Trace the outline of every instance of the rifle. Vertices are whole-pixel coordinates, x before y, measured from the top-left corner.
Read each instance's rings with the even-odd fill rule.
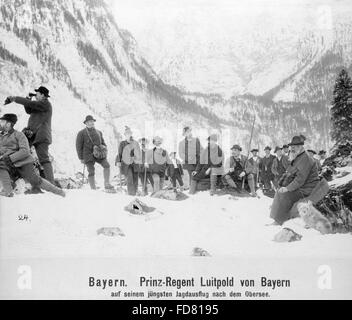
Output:
[[[248,148],[247,153],[247,155],[245,163],[245,168],[248,160],[248,159],[250,151],[253,135],[254,127],[256,119],[256,115],[254,115],[254,118],[252,126],[250,139]],[[243,176],[242,181],[242,190],[244,189],[245,177],[246,176]]]

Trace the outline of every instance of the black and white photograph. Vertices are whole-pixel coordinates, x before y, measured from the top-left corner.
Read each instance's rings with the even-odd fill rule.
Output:
[[[219,300],[352,300],[352,0],[0,0],[0,300],[132,300],[136,302],[128,314],[166,318],[173,315],[216,316],[222,307],[213,302]],[[171,309],[157,305],[164,300],[180,301]],[[198,300],[198,305],[186,304]]]

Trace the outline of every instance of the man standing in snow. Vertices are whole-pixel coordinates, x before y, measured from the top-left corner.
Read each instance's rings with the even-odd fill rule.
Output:
[[[172,163],[170,159],[166,150],[162,147],[163,139],[156,135],[153,139],[154,148],[148,151],[146,155],[147,159],[147,166],[152,174],[154,184],[153,191],[156,192],[162,190],[164,186],[166,170],[168,165]]]
[[[271,183],[274,179],[274,176],[272,172],[272,167],[275,156],[271,154],[271,149],[268,145],[264,150],[265,151],[265,155],[262,159],[261,164],[261,180],[264,186],[264,190],[268,190],[272,189]]]
[[[274,175],[274,184],[276,188],[278,187],[278,183],[282,176],[286,171],[289,165],[289,161],[288,156],[287,156],[282,152],[282,148],[281,148],[277,146],[275,149],[274,153],[276,154],[276,157],[273,162],[272,168],[272,172]]]
[[[251,149],[252,157],[246,162],[245,169],[250,190],[250,195],[253,197],[257,196],[256,195],[256,190],[260,173],[260,169],[261,159],[258,155],[259,150],[254,148],[255,149]]]
[[[279,182],[279,189],[276,193],[274,199],[271,209],[270,217],[274,219],[276,224],[280,224],[280,225],[291,218],[290,211],[293,206],[297,201],[310,195],[319,182],[318,169],[315,160],[307,154],[304,148],[304,139],[300,136],[294,136],[290,144],[291,154],[293,159],[286,172]]]
[[[121,141],[119,145],[118,152],[117,157],[116,155],[115,165],[119,167],[121,173],[126,177],[127,183],[127,190],[129,195],[135,196],[137,192],[138,187],[139,166],[141,162],[141,157],[140,148],[138,142],[134,140],[132,136],[133,134],[130,128],[126,125],[124,134],[125,140]]]
[[[101,131],[95,129],[95,124],[96,120],[89,114],[83,122],[86,126],[86,128],[81,130],[77,135],[76,142],[76,150],[80,161],[87,166],[88,174],[88,180],[90,187],[94,190],[96,189],[95,176],[95,162],[99,163],[103,167],[104,183],[106,191],[113,192],[114,190],[113,186],[110,183],[110,165],[106,159],[106,155],[98,158],[94,154],[94,148],[104,146],[106,149],[106,145]]]
[[[13,188],[12,183],[16,181],[18,178],[22,178],[30,183],[34,187],[40,188],[58,195],[65,197],[65,193],[62,189],[58,188],[45,179],[36,174],[34,168],[34,160],[31,155],[28,140],[24,134],[14,129],[14,125],[17,123],[17,116],[14,114],[6,114],[0,118],[0,180],[2,187],[0,195],[8,197],[13,196]]]
[[[148,194],[148,190],[147,186],[148,182],[150,183],[153,188],[154,183],[151,172],[149,170],[146,165],[146,158],[147,148],[149,141],[145,138],[141,138],[139,141],[140,145],[141,155],[141,162],[139,165],[139,176],[142,186],[142,192],[143,196]]]
[[[199,139],[192,136],[192,129],[189,127],[185,127],[183,130],[183,136],[186,138],[179,142],[179,155],[182,161],[183,169],[187,171],[189,175],[189,186],[191,185],[192,173],[196,168],[199,163],[200,155],[202,151],[202,147]]]
[[[52,142],[51,122],[52,118],[52,106],[48,99],[49,97],[49,90],[45,87],[41,86],[37,89],[35,89],[36,95],[35,94],[36,101],[32,101],[31,98],[27,98],[10,96],[6,99],[8,103],[15,102],[24,106],[26,113],[30,115],[29,118],[27,128],[23,129],[29,141],[30,146],[34,145],[40,164],[43,168],[45,179],[54,184],[54,177],[52,165],[49,155],[49,146]]]

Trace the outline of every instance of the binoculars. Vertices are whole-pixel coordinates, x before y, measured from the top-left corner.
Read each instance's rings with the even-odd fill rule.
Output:
[[[36,96],[36,94],[34,93],[30,93],[27,95],[31,98]]]

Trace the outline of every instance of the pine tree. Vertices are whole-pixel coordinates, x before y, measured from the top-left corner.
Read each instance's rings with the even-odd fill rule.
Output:
[[[342,69],[338,76],[336,80],[334,89],[333,94],[333,99],[331,111],[331,119],[332,125],[331,136],[334,141],[338,144],[349,142],[352,143],[352,82],[346,70]]]

